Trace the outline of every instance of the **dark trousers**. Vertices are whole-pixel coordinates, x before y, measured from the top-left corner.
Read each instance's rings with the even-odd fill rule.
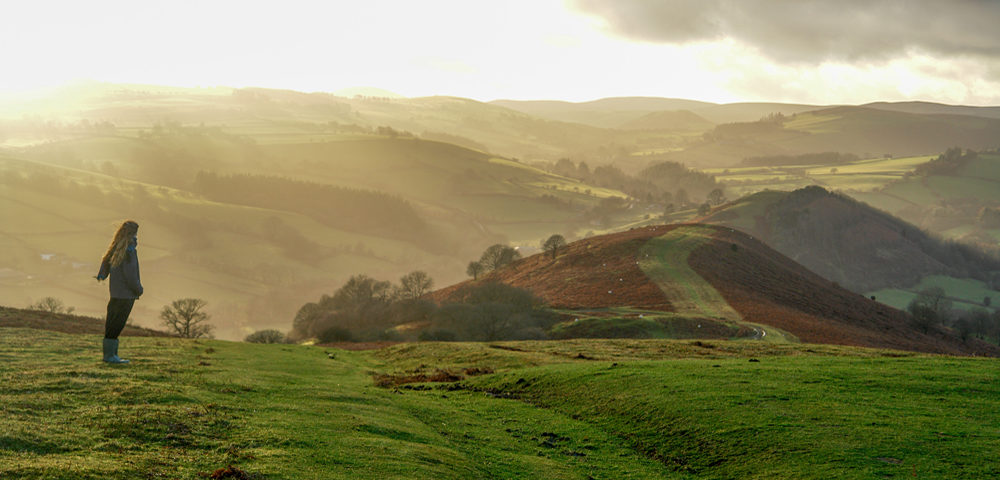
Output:
[[[117,339],[119,335],[124,328],[134,304],[135,299],[118,298],[111,298],[107,306],[107,313],[105,329],[105,338],[110,339]]]

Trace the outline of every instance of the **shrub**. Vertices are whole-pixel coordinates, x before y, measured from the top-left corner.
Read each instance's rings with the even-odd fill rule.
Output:
[[[285,343],[286,339],[285,334],[275,329],[266,329],[257,331],[247,336],[244,341],[250,343],[262,343],[266,344]]]
[[[343,327],[335,326],[324,330],[318,335],[317,340],[321,343],[348,342],[353,340],[353,335],[349,330]]]
[[[49,296],[41,299],[34,303],[29,305],[28,309],[53,313],[64,313],[68,314],[73,312],[76,308],[72,307],[66,307],[62,301],[54,297]]]

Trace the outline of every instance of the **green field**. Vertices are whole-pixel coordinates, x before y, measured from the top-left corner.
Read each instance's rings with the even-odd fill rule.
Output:
[[[903,178],[917,166],[935,158],[934,156],[914,156],[897,158],[870,158],[844,164],[818,165],[799,165],[764,167],[716,168],[707,170],[729,189],[741,195],[752,193],[766,189],[789,190],[809,185],[820,185],[833,190],[842,190],[857,193],[875,191]]]
[[[1000,446],[1000,378],[994,360],[953,358],[819,345],[649,340],[404,344],[375,352],[352,352],[331,348],[152,338],[122,338],[121,354],[134,362],[124,367],[99,363],[98,336],[4,328],[0,330],[0,477],[7,479],[199,478],[231,465],[255,478],[280,479],[343,478],[525,478],[608,479],[635,478],[991,478],[1000,475],[1000,463],[994,453]],[[467,378],[457,383],[375,387],[374,377],[392,383],[441,370]]]
[[[867,295],[875,295],[879,301],[899,309],[905,310],[907,306],[917,295],[922,290],[933,287],[939,287],[943,289],[947,297],[952,300],[953,308],[964,310],[987,307],[984,303],[984,298],[990,298],[990,306],[995,309],[1000,301],[1000,292],[991,289],[984,282],[973,279],[961,279],[938,275],[924,277],[916,286],[904,289],[884,289],[868,293]]]

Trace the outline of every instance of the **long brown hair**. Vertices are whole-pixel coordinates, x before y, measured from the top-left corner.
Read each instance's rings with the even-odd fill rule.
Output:
[[[113,267],[117,267],[124,261],[129,240],[136,235],[138,228],[138,224],[132,220],[126,220],[118,227],[108,248],[102,259],[102,263],[107,262]]]

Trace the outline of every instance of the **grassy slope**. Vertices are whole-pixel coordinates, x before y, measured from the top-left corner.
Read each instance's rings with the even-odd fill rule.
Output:
[[[689,255],[714,237],[716,231],[705,226],[681,226],[647,242],[639,252],[640,266],[647,276],[663,290],[676,312],[681,315],[713,318],[732,325],[745,325],[757,332],[755,338],[778,342],[796,341],[793,336],[774,327],[744,322],[741,316],[714,287],[688,265]]]
[[[135,362],[122,368],[97,362],[99,337],[21,329],[0,329],[0,410],[0,475],[4,478],[190,478],[231,464],[260,478],[608,478],[862,478],[911,476],[986,478],[1000,474],[1000,464],[992,454],[1000,444],[1000,389],[993,362],[815,345],[770,345],[757,342],[587,341],[487,344],[405,344],[372,353],[283,345],[260,345],[161,338],[122,338],[122,353]],[[382,389],[373,386],[369,371],[402,372],[448,368],[455,371],[474,366],[493,368],[500,373],[469,378],[460,389]]]
[[[687,265],[689,253],[712,237],[712,231],[703,227],[695,226],[687,226],[672,230],[664,235],[649,240],[638,252],[640,267],[664,292],[677,313],[723,319],[733,322],[740,321],[740,315],[730,307],[718,292]]]
[[[512,394],[543,407],[588,418],[602,428],[625,435],[635,447],[674,470],[706,478],[900,478],[914,475],[924,478],[985,478],[1000,475],[1000,467],[989,452],[1000,446],[1000,435],[992,426],[996,420],[997,376],[989,361],[918,358],[911,359],[795,357],[771,358],[753,364],[744,359],[701,360],[697,359],[623,364],[557,365],[491,377],[474,382],[475,387]]]

